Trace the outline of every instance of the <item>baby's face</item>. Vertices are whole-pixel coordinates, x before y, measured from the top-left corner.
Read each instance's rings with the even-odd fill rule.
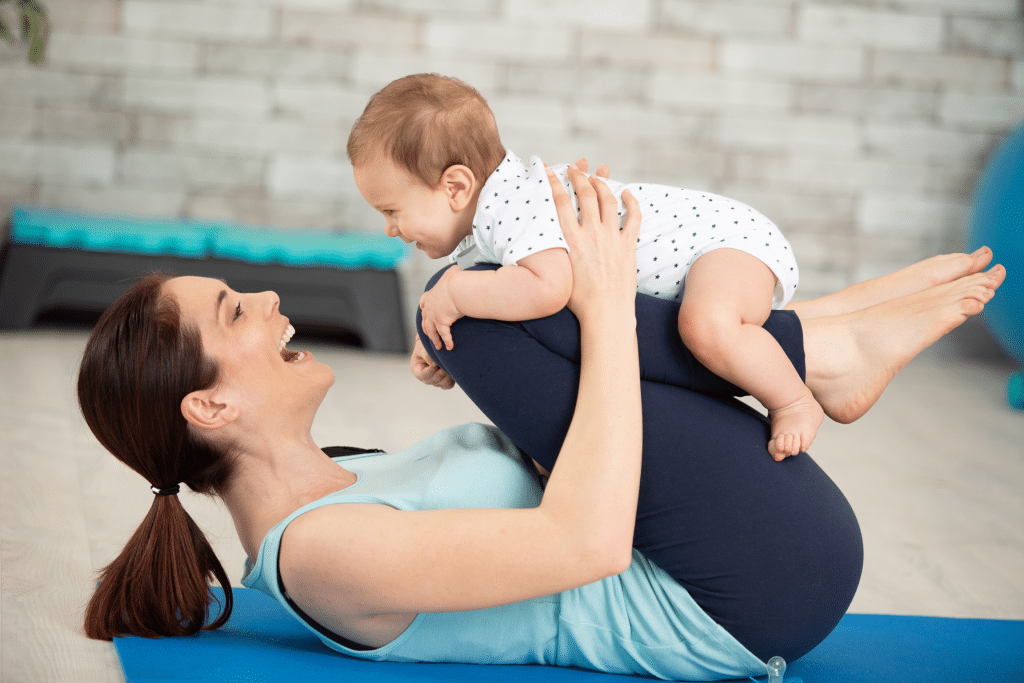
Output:
[[[354,167],[354,177],[358,188],[366,201],[385,216],[385,233],[391,237],[397,237],[408,243],[413,243],[430,258],[440,258],[452,253],[464,237],[460,228],[459,216],[453,209],[443,185],[433,188],[388,158],[379,158]]]

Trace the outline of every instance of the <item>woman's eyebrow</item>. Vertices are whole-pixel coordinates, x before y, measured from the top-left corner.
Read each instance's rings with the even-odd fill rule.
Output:
[[[223,302],[227,295],[227,291],[222,289],[218,295],[215,312],[215,320],[220,320],[220,310]]]

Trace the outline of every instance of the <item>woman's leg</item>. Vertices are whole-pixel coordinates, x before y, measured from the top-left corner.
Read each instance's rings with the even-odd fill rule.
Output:
[[[644,419],[644,457],[634,545],[683,585],[706,612],[760,658],[781,655],[790,661],[811,649],[835,627],[851,601],[861,573],[862,545],[856,518],[840,492],[810,458],[802,454],[779,464],[771,460],[764,447],[770,429],[765,417],[733,399],[709,396],[647,379],[642,384]],[[573,316],[566,311],[541,320],[511,323],[462,318],[453,326],[454,350],[435,351],[426,339],[424,344],[440,365],[494,423],[531,457],[551,469],[572,417],[578,384],[578,328]],[[676,305],[638,295],[638,329],[645,376],[654,372],[654,365],[683,355],[682,368],[659,368],[662,377],[715,384],[687,355],[675,331]],[[792,357],[802,356],[800,325],[793,315],[780,311],[772,316],[781,333],[776,338]]]

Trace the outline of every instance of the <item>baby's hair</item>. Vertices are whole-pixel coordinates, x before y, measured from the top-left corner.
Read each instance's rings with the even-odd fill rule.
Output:
[[[350,160],[355,167],[382,154],[404,168],[432,188],[436,186],[445,170],[454,165],[464,165],[471,169],[478,182],[483,183],[502,161],[505,155],[493,114],[484,99],[477,90],[457,79],[436,74],[427,73],[411,75],[395,80],[371,97],[364,111],[354,124],[348,140],[347,151]]]

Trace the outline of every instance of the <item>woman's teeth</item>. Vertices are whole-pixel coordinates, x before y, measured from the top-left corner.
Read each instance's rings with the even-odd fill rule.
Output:
[[[282,337],[279,343],[279,351],[283,351],[288,341],[290,341],[293,336],[295,332],[294,327],[290,324],[288,324],[282,335]]]
[[[290,341],[296,331],[290,323],[286,328],[279,343],[279,351],[283,359],[287,362],[296,362],[302,360],[305,356],[304,352],[295,352],[286,348],[286,344]]]

